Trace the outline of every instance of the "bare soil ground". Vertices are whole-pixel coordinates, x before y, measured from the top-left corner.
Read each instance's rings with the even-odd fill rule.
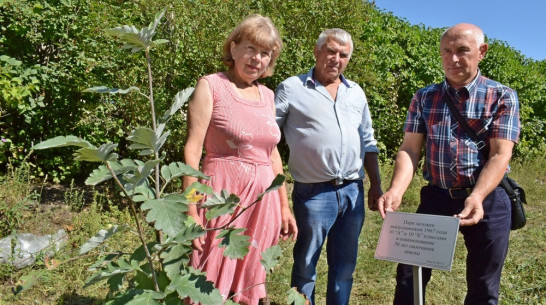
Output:
[[[33,194],[29,199],[25,201],[24,208],[22,212],[23,221],[21,221],[21,226],[17,231],[23,233],[32,233],[38,235],[44,235],[53,233],[60,229],[71,230],[73,216],[92,202],[94,190],[90,187],[86,186],[78,186],[68,187],[56,184],[47,185],[34,187]]]

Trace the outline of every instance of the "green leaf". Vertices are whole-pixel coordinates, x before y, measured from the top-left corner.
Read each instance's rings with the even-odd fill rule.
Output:
[[[161,253],[161,258],[163,261],[163,266],[168,278],[172,280],[179,276],[181,271],[189,262],[189,255],[192,251],[192,247],[190,245],[178,244],[170,247],[165,251]]]
[[[16,295],[21,293],[31,288],[40,281],[43,277],[47,275],[47,270],[41,269],[37,270],[31,270],[29,273],[22,276],[19,279],[16,283],[16,285],[12,290],[13,294]]]
[[[161,271],[157,272],[157,280],[160,291],[165,291],[167,286],[170,284],[171,280],[169,279],[164,271]],[[184,304],[182,303],[180,303],[180,305]],[[150,289],[152,289],[151,287]],[[153,281],[153,278],[152,279]]]
[[[279,264],[279,260],[282,254],[281,246],[277,245],[273,245],[275,246],[270,247],[263,252],[262,255],[261,263],[264,268],[265,268],[266,272],[270,273],[272,272],[274,267],[275,267]]]
[[[156,33],[156,29],[161,19],[165,12],[164,10],[157,14],[156,15],[154,21],[146,28],[144,28],[139,31],[133,26],[126,25],[106,30],[106,34],[117,37],[125,44],[121,47],[125,49],[130,49],[134,53],[154,45],[152,38]],[[159,43],[162,43],[162,40],[159,40]]]
[[[248,247],[250,246],[249,237],[240,233],[247,229],[241,228],[229,228],[221,231],[216,238],[218,239],[222,239],[219,245],[220,248],[225,248],[223,255],[232,259],[242,259],[249,251]]]
[[[256,201],[260,201],[266,193],[270,192],[274,190],[278,190],[283,184],[285,180],[286,179],[284,175],[280,174],[278,174],[272,182],[270,186],[262,193],[257,197]]]
[[[117,145],[110,142],[102,145],[98,148],[90,148],[86,147],[78,149],[74,154],[76,156],[75,160],[79,161],[100,162],[113,161],[117,160],[118,156],[116,153],[111,153],[111,151],[115,149]]]
[[[157,139],[153,130],[149,128],[145,127],[140,127],[139,129],[133,130],[131,134],[127,139],[135,143],[129,146],[130,149],[138,149],[142,151],[138,155],[149,155],[154,153],[155,148],[155,144]]]
[[[173,102],[170,109],[166,111],[161,119],[160,123],[165,123],[169,121],[172,116],[181,109],[193,92],[195,88],[191,87],[190,87],[178,92],[173,99]]]
[[[186,205],[187,199],[181,195],[172,194],[160,199],[149,200],[142,204],[141,208],[144,210],[149,210],[146,216],[146,221],[154,223],[154,227],[158,230],[161,230],[170,236],[175,236],[182,229],[186,211],[188,210]]]
[[[146,272],[136,271],[136,273],[132,280],[132,283],[135,288],[140,289],[148,289],[153,290],[155,286],[155,284],[152,277]],[[148,265],[145,266],[148,267]]]
[[[201,303],[203,305],[217,305],[223,303],[223,299],[218,289],[214,288],[213,283],[206,280],[206,276],[203,274],[191,269],[192,273],[187,274],[176,277],[167,288],[172,291],[176,291],[182,299],[188,297],[193,301],[197,303]]]
[[[151,199],[155,199],[155,191],[153,187],[148,181],[149,180],[144,180],[143,183],[139,184],[132,192],[134,196],[133,197],[133,201],[138,202],[143,202]]]
[[[118,261],[118,265],[120,268],[129,270],[132,269],[132,264],[131,264],[125,260],[123,259],[119,259]]]
[[[68,136],[59,136],[42,142],[35,145],[30,148],[36,150],[52,148],[58,147],[75,146],[86,148],[91,148],[95,147],[87,141],[79,138],[75,136],[70,135]]]
[[[170,42],[168,41],[170,40],[163,39],[159,39],[154,41],[151,43],[155,46],[156,46]]]
[[[124,44],[122,47],[125,49],[132,49],[132,53],[139,51],[147,47],[147,42],[144,37],[142,37],[136,27],[127,25],[105,30],[105,33],[108,35],[118,37]]]
[[[12,66],[19,66],[23,63],[20,61],[5,55],[1,55],[0,58],[1,61],[3,61]]]
[[[151,290],[147,290],[131,288],[123,292],[118,294],[112,299],[111,299],[104,304],[109,305],[129,305],[127,304],[135,305],[135,304],[139,305],[146,304],[152,305],[163,304],[159,301],[155,301],[165,298],[165,294]]]
[[[149,160],[145,162],[143,166],[138,166],[137,168],[137,172],[135,175],[133,180],[137,186],[141,184],[153,171],[156,165],[162,161],[160,160]]]
[[[146,260],[146,252],[143,245],[141,245],[131,254],[130,259],[132,261],[142,262],[142,261]],[[158,242],[148,242],[146,245],[150,253],[154,253],[156,250],[156,246],[160,245],[159,244]]]
[[[121,226],[115,225],[113,226],[107,230],[101,229],[95,236],[90,238],[80,249],[79,254],[84,254],[95,248],[101,244],[107,239],[115,234],[119,232],[125,231],[127,228],[126,226]]]
[[[181,162],[175,162],[168,165],[162,165],[161,172],[162,176],[166,181],[166,183],[170,182],[172,179],[184,176],[188,176],[195,177],[202,179],[210,179],[210,177],[205,175],[200,171],[193,169],[192,167]]]
[[[135,270],[139,270],[139,268],[134,268],[134,266],[128,263],[121,259],[117,262],[122,262],[123,267],[109,263],[106,267],[87,278],[83,288],[89,287],[91,285],[118,275],[127,273]]]
[[[132,172],[124,174],[121,180],[126,190],[129,194],[136,194],[138,193],[143,194],[147,193],[138,187],[145,185],[149,182],[146,181],[153,171],[155,167],[161,160],[157,160],[149,160],[144,163],[138,160],[134,160],[137,165],[136,169]]]
[[[156,29],[159,24],[161,19],[165,13],[166,9],[165,9],[160,12],[156,13],[153,23],[152,21],[147,28],[143,28],[141,31],[141,35],[148,41],[148,45],[151,45],[153,36],[156,34]]]
[[[158,129],[156,133],[152,129],[145,127],[139,127],[131,133],[131,135],[127,139],[135,143],[129,146],[130,149],[134,149],[141,150],[140,155],[149,155],[154,153],[158,151],[162,147],[171,131],[161,134],[162,130]]]
[[[109,255],[99,257],[95,263],[88,268],[89,271],[96,271],[100,268],[102,268],[113,261],[113,260],[118,258],[121,254],[122,253],[116,253],[114,254],[107,254]]]
[[[111,172],[108,169],[105,165],[102,165],[98,167],[100,168],[95,169],[85,181],[86,186],[87,185],[96,185],[112,178]]]
[[[194,223],[189,224],[191,225],[184,226],[174,238],[174,242],[175,241],[180,243],[190,241],[205,234],[206,232],[202,226]]]
[[[183,305],[186,303],[179,298],[177,293],[170,293],[166,298],[164,302],[164,305]]]
[[[205,215],[208,220],[210,220],[222,215],[228,214],[233,212],[239,203],[240,199],[237,195],[233,194],[228,194],[226,190],[222,190],[220,194],[215,193],[208,197],[207,201],[202,204],[202,207],[208,209]]]
[[[108,278],[107,283],[108,283],[109,291],[114,292],[116,292],[122,289],[125,277],[125,274],[120,273],[112,276]]]
[[[161,305],[161,304],[158,300],[162,299],[166,296],[162,293],[151,290],[143,290],[142,294],[137,294],[132,300],[126,303],[126,305]]]
[[[287,296],[287,304],[301,305],[305,305],[307,300],[305,296],[299,293],[296,289],[297,288],[292,287],[286,292]]]
[[[95,86],[97,87],[93,87],[83,90],[83,92],[101,93],[101,94],[105,93],[114,94],[126,94],[135,91],[140,92],[140,90],[138,87],[132,86],[126,89],[112,88],[108,88],[104,86]]]
[[[214,193],[214,191],[211,186],[206,185],[198,182],[194,182],[184,190],[183,195],[186,196],[192,192],[194,190],[199,193],[209,195]]]
[[[131,289],[128,289],[122,293],[117,293],[119,294],[114,295],[114,297],[110,299],[105,302],[105,305],[124,305],[128,303],[131,300],[139,293],[141,293],[140,289],[129,288]]]
[[[112,178],[111,172],[108,169],[106,165],[102,165],[98,167],[100,168],[95,169],[86,180],[85,183],[88,185],[96,185]],[[116,176],[129,172],[137,168],[137,164],[132,160],[128,159],[124,159],[120,161],[113,161],[109,163]]]

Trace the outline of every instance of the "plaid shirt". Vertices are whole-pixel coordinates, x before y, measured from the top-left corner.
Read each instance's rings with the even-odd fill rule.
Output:
[[[450,112],[445,100],[449,94],[462,115],[479,137],[488,145],[491,138],[507,139],[517,143],[520,131],[519,112],[519,102],[515,91],[497,82],[483,77],[479,71],[477,77],[468,85],[456,91],[446,81],[418,90],[411,102],[405,124],[404,131],[414,133],[424,133],[426,144],[426,158],[423,171],[424,178],[433,184],[443,188],[458,187],[467,187],[475,184],[488,157],[478,151],[476,145],[459,124],[457,120]]]

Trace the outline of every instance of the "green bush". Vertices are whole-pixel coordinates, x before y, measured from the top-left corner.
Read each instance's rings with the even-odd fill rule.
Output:
[[[125,145],[125,130],[136,127],[150,119],[136,96],[98,96],[81,92],[91,84],[125,88],[132,85],[145,89],[148,80],[139,73],[138,57],[134,55],[127,57],[119,47],[108,44],[102,29],[128,23],[138,24],[153,17],[153,13],[166,6],[165,22],[157,28],[158,34],[170,41],[163,46],[166,55],[152,58],[154,87],[159,113],[170,107],[165,102],[182,88],[192,87],[201,76],[225,69],[220,60],[222,44],[230,30],[249,13],[259,13],[271,17],[283,36],[284,48],[273,76],[261,81],[271,89],[287,77],[305,72],[315,64],[312,51],[318,35],[325,28],[342,27],[352,34],[355,44],[354,54],[346,72],[346,76],[362,85],[367,95],[383,161],[392,161],[403,136],[402,128],[408,106],[414,92],[419,88],[444,79],[437,48],[442,29],[414,26],[390,13],[380,11],[367,1],[312,1],[236,0],[189,1],[52,0],[48,1],[5,0],[0,3],[0,50],[2,70],[0,74],[0,92],[16,92],[0,97],[1,137],[6,141],[0,147],[0,173],[5,171],[8,157],[17,163],[33,144],[47,138],[66,134],[85,135],[91,143],[103,143],[107,138]],[[491,47],[480,67],[484,75],[504,83],[517,91],[521,101],[522,135],[514,153],[519,157],[531,158],[546,150],[546,61],[539,62],[526,58],[502,41],[490,41]],[[34,156],[30,161],[35,164],[34,176],[43,176],[47,171],[54,181],[81,181],[92,169],[88,165],[68,162],[71,158],[70,153],[42,152],[39,160]],[[174,121],[173,140],[165,146],[168,158],[180,159],[185,137],[185,120],[178,116]],[[284,156],[287,148],[281,144],[280,149]],[[127,149],[121,153],[132,154]]]

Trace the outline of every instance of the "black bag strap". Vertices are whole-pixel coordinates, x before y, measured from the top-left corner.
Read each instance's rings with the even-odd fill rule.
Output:
[[[479,138],[475,132],[470,126],[465,118],[463,118],[456,106],[452,98],[448,92],[445,92],[444,96],[447,96],[446,103],[451,112],[465,131],[471,138],[475,143],[479,152],[481,152],[488,159],[488,150],[484,141]],[[506,175],[504,175],[501,181],[502,186],[511,197],[514,193],[514,191],[507,179]]]
[[[501,181],[501,186],[505,189],[508,194],[508,195],[512,196],[515,192],[508,180],[506,175],[504,175],[502,180]]]
[[[478,151],[483,152],[485,157],[489,157],[484,153],[487,151],[482,151],[486,146],[485,142],[479,138],[475,132],[470,126],[465,118],[462,117],[455,104],[451,96],[446,92],[447,99],[446,103],[452,113],[465,131],[472,139],[475,143],[477,147]]]

